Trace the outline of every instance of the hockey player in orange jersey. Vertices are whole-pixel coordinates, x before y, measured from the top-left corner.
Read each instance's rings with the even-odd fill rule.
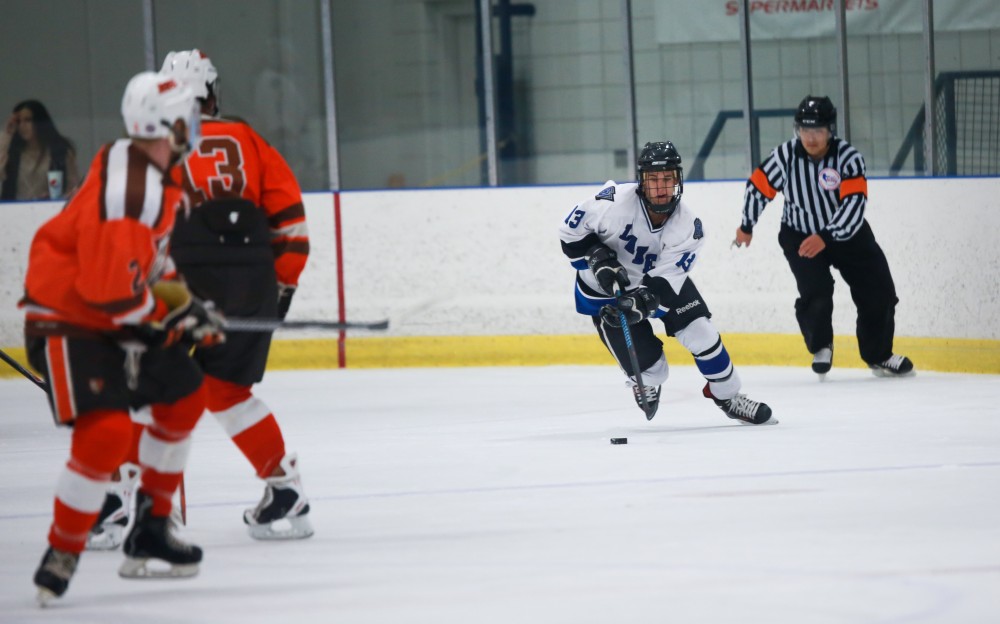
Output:
[[[190,446],[189,435],[205,407],[201,373],[182,345],[221,340],[221,318],[192,298],[184,283],[175,279],[168,248],[177,208],[182,202],[183,190],[169,179],[169,170],[199,139],[199,120],[191,88],[164,74],[143,71],[128,82],[122,102],[122,114],[129,137],[101,147],[80,190],[59,214],[38,229],[31,246],[23,301],[28,359],[47,381],[47,393],[56,424],[73,427],[69,460],[58,479],[48,548],[34,577],[42,604],[65,593],[90,530],[99,513],[110,476],[126,456],[132,436],[129,406],[152,404],[153,424],[141,435],[139,459],[142,466],[135,523],[123,546],[126,558],[119,572],[122,577],[194,575],[203,554],[199,548],[175,539],[167,522],[173,492],[178,486]],[[168,563],[170,569],[157,571],[145,565],[150,558]]]
[[[218,85],[216,68],[201,51],[169,52],[160,71],[190,86],[201,105],[202,142],[174,172],[175,181],[180,182],[193,200],[190,215],[178,217],[170,253],[195,295],[214,301],[224,314],[236,317],[284,318],[307,259],[309,244],[301,193],[296,178],[280,154],[243,121],[218,118]],[[314,533],[308,517],[310,507],[301,485],[296,456],[286,452],[282,432],[270,408],[252,393],[252,386],[262,380],[272,335],[268,333],[229,334],[224,345],[196,349],[194,357],[204,372],[208,407],[265,483],[265,494],[256,508],[245,510],[243,519],[254,539],[295,539],[308,537]],[[94,529],[95,538],[109,535],[115,527],[108,523],[128,521],[120,515],[110,515]],[[127,495],[113,493],[121,485],[109,491],[109,510],[116,506],[127,508]]]

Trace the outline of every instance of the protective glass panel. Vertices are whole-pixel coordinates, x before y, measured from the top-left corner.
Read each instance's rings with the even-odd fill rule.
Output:
[[[318,2],[283,2],[279,0],[172,0],[154,3],[157,70],[168,51],[198,48],[209,56],[218,70],[221,87],[221,115],[243,118],[283,155],[296,175],[303,190],[324,190],[329,184],[322,74],[322,52]]]
[[[331,3],[341,186],[346,189],[404,187],[478,186],[485,183],[485,137],[482,131],[478,78],[476,2],[469,0],[413,1],[385,0],[339,0]]]
[[[691,180],[745,177],[750,169],[747,160],[747,125],[742,116],[743,102],[743,74],[737,17],[725,11],[706,11],[703,4],[678,0],[633,0],[633,39],[636,88],[637,129],[639,148],[647,141],[670,140],[675,144],[685,162],[685,179]]]
[[[89,0],[78,2],[66,2],[62,0],[34,0],[9,5],[0,19],[0,58],[6,59],[0,77],[0,91],[4,96],[0,106],[0,120],[6,125],[16,104],[31,99],[40,101],[48,111],[58,132],[74,144],[77,174],[84,176],[95,153],[100,146],[125,134],[120,115],[120,103],[125,86],[132,75],[144,69],[142,3],[110,0]]]
[[[494,2],[494,49],[497,61],[497,102],[501,184],[604,182],[609,178],[628,181],[635,173],[625,156],[628,147],[626,90],[627,80],[624,62],[625,33],[620,0],[552,0],[530,4]]]

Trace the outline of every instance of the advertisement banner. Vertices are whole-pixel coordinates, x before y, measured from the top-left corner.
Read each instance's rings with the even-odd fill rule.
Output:
[[[658,0],[655,6],[657,41],[662,44],[739,40],[738,16],[740,0]],[[834,0],[751,0],[749,4],[751,40],[826,37],[835,36],[836,18]],[[848,36],[859,36],[919,33],[923,30],[923,3],[919,0],[846,0],[846,27]],[[935,30],[939,32],[1000,29],[1000,11],[995,0],[936,0],[933,7]]]

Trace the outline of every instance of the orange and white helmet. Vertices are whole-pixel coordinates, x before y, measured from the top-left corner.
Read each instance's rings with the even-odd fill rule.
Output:
[[[172,51],[167,54],[162,67],[160,71],[184,82],[191,87],[196,97],[205,100],[214,94],[218,100],[218,73],[212,62],[204,53],[197,49],[187,51]]]
[[[184,121],[187,131],[187,143],[189,147],[195,146],[200,138],[200,111],[194,93],[190,87],[170,76],[156,72],[141,72],[133,77],[126,86],[121,106],[121,111],[127,134],[134,138],[175,138],[174,131],[178,120]]]

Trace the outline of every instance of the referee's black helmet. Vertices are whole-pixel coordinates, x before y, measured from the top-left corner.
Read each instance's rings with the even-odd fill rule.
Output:
[[[815,128],[826,127],[830,129],[831,133],[835,132],[837,113],[836,108],[828,96],[819,96],[807,95],[800,103],[796,111],[794,119],[796,127],[809,128]]]

